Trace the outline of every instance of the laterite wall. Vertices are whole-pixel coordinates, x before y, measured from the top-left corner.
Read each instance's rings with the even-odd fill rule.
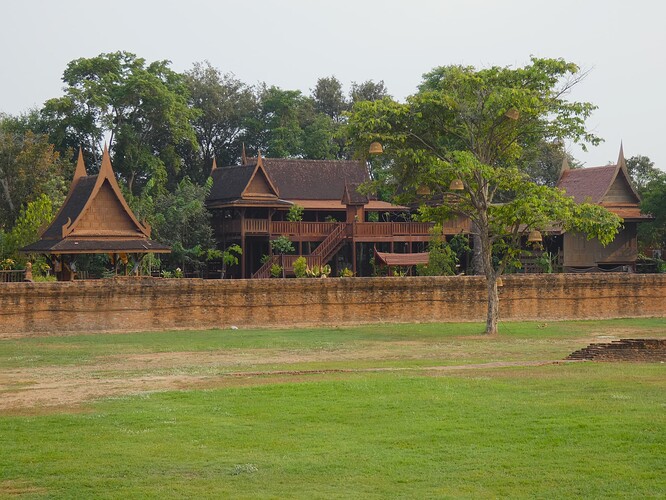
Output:
[[[220,327],[309,326],[391,322],[485,321],[486,292],[484,279],[475,277],[416,277],[412,278],[392,278],[229,280],[130,278],[53,283],[0,283],[0,337],[31,333],[162,330],[189,328],[196,329]],[[500,293],[501,318],[505,320],[547,320],[666,316],[666,275],[596,274],[555,274],[551,275],[517,275],[505,277]]]

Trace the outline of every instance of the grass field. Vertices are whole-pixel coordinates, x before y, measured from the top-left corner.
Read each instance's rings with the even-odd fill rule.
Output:
[[[218,498],[520,498],[657,498],[666,496],[666,365],[659,363],[560,363],[567,354],[594,341],[622,338],[666,337],[666,318],[593,322],[505,323],[499,337],[479,337],[479,324],[382,325],[306,330],[256,330],[81,335],[0,340],[0,497],[132,498],[185,497]]]

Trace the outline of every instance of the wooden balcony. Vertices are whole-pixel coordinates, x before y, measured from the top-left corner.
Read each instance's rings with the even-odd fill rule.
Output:
[[[352,223],[344,223],[346,238],[361,242],[384,241],[428,241],[434,224],[419,222],[356,222]],[[341,223],[333,222],[311,222],[269,221],[265,219],[247,219],[243,221],[245,234],[252,235],[285,235],[293,241],[320,241],[324,239]],[[454,219],[445,223],[443,234],[447,235],[456,234],[462,231],[469,232],[469,221],[465,219]],[[231,220],[221,223],[221,229],[228,234],[241,234],[241,220]]]

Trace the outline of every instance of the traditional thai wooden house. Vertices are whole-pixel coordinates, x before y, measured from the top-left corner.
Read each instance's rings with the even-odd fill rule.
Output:
[[[289,273],[295,259],[304,255],[310,266],[330,263],[336,271],[348,266],[358,275],[369,275],[375,246],[390,253],[409,254],[422,251],[430,236],[431,224],[410,221],[409,208],[381,201],[372,196],[359,192],[358,187],[370,179],[365,163],[359,161],[284,159],[262,158],[260,154],[257,158],[249,159],[243,157],[242,165],[212,169],[213,185],[206,204],[213,213],[213,223],[217,239],[223,247],[236,242],[242,247],[243,253],[239,269],[233,274],[237,277],[269,277],[271,264],[282,264]],[[296,248],[296,255],[271,256],[270,241],[284,235],[293,242]],[[294,204],[303,208],[302,221],[288,221],[287,214]]]
[[[565,159],[557,186],[580,203],[587,202],[599,204],[623,219],[623,227],[612,243],[604,247],[595,239],[589,240],[583,235],[575,233],[564,233],[562,242],[563,262],[564,270],[600,269],[605,270],[614,269],[634,270],[638,255],[637,238],[637,227],[639,223],[651,219],[650,215],[640,214],[640,196],[632,185],[627,169],[622,146],[621,146],[617,163],[613,165],[576,169],[570,169]]]
[[[74,278],[75,268],[72,264],[77,256],[83,254],[109,254],[113,262],[133,260],[137,264],[147,253],[170,253],[170,248],[150,239],[150,226],[139,222],[125,201],[114,174],[107,148],[105,146],[99,175],[87,175],[82,155],[79,151],[78,162],[69,192],[60,210],[51,224],[42,232],[38,241],[21,249],[22,253],[35,254],[46,254],[51,260],[59,280],[69,280]]]

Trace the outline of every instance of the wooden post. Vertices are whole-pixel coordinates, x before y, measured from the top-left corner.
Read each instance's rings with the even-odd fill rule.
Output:
[[[356,275],[357,271],[357,264],[356,260],[357,260],[356,246],[356,242],[352,240],[352,270],[355,275]]]

